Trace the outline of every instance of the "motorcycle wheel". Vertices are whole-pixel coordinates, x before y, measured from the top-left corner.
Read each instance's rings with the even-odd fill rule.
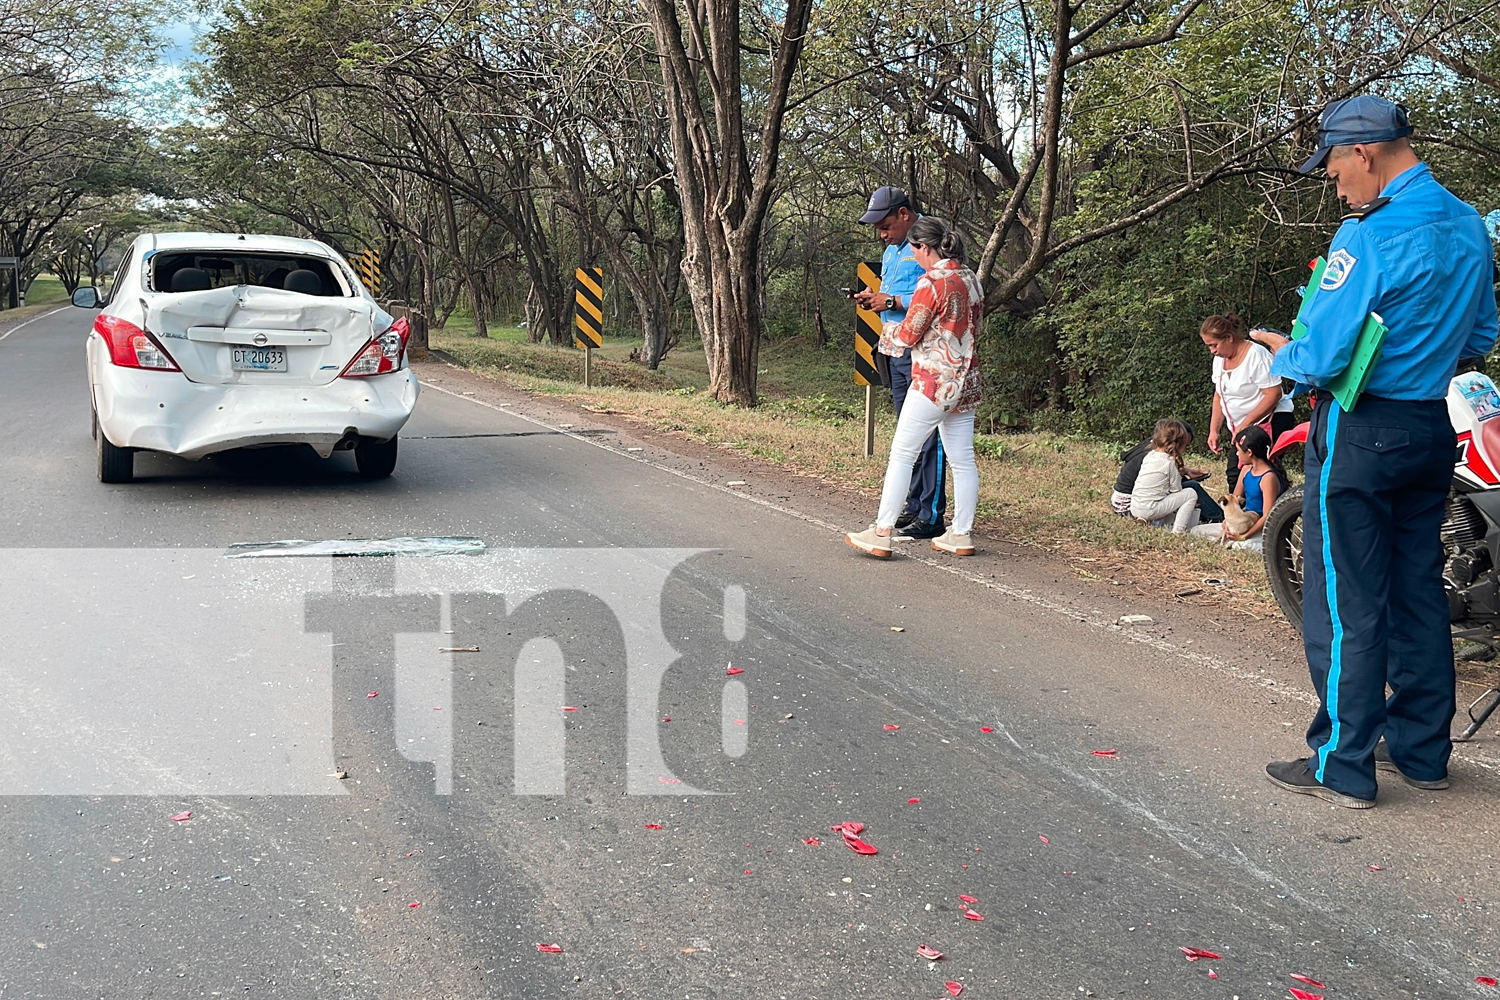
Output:
[[[1303,487],[1299,485],[1288,490],[1278,499],[1266,521],[1264,528],[1263,555],[1267,577],[1274,597],[1289,622],[1300,631],[1302,623],[1303,535],[1302,527]]]

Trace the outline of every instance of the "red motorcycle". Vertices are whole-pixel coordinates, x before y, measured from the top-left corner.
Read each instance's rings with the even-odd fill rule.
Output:
[[[1468,643],[1459,654],[1464,660],[1489,661],[1500,651],[1500,478],[1500,392],[1489,376],[1477,371],[1458,374],[1451,380],[1447,397],[1448,411],[1459,441],[1441,537],[1446,554],[1443,577],[1448,600],[1453,638]],[[1266,572],[1275,599],[1288,620],[1300,631],[1302,618],[1303,543],[1302,538],[1303,487],[1299,484],[1286,491],[1276,502],[1263,527],[1263,549]],[[1469,726],[1454,740],[1469,741],[1500,706],[1500,687],[1494,687],[1468,706]],[[1289,448],[1306,442],[1309,425],[1305,422],[1280,436],[1271,452],[1273,460]]]

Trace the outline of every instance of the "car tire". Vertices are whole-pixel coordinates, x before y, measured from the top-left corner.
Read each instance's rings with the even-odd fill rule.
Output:
[[[376,479],[391,476],[396,464],[398,455],[398,438],[393,436],[390,440],[382,442],[365,439],[359,440],[354,450],[357,467],[361,476],[370,479]]]
[[[101,428],[96,435],[97,477],[101,483],[111,484],[130,483],[133,478],[134,449],[114,447]]]
[[[1263,554],[1267,578],[1273,595],[1282,612],[1292,626],[1300,631],[1302,624],[1303,543],[1302,530],[1303,488],[1299,484],[1285,492],[1274,505],[1263,529]]]

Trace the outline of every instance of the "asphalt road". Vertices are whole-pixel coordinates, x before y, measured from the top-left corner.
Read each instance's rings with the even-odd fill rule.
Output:
[[[1359,814],[1277,791],[1261,775],[1263,761],[1296,753],[1309,708],[1301,666],[1172,623],[1112,628],[1122,608],[1048,586],[1035,563],[995,549],[967,561],[900,557],[887,564],[855,556],[832,528],[853,506],[797,487],[726,486],[726,472],[434,364],[391,480],[361,482],[350,460],[276,449],[195,463],[140,455],[133,485],[95,482],[81,344],[90,314],[69,308],[0,338],[0,574],[10,585],[0,680],[10,695],[0,755],[0,997],[733,998],[944,997],[946,979],[982,998],[1275,998],[1294,985],[1336,998],[1497,996],[1473,980],[1500,972],[1496,730],[1455,757],[1453,791],[1425,794],[1388,782],[1377,809]],[[478,536],[491,555],[278,562],[224,559],[236,542],[400,536]],[[878,855],[856,855],[829,826],[858,820]],[[1210,949],[1222,959],[1186,962],[1180,946]],[[921,943],[947,954],[935,964],[915,955]]]

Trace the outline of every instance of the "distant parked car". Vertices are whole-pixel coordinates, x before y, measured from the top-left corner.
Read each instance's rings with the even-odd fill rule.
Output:
[[[73,305],[101,309],[86,343],[99,480],[110,484],[131,481],[135,451],[155,451],[195,460],[231,449],[292,444],[307,444],[325,459],[336,451],[353,449],[359,473],[372,478],[390,475],[396,465],[399,432],[413,411],[420,389],[407,363],[408,326],[379,307],[338,252],[318,241],[263,235],[176,233],[140,235],[126,254],[107,294],[88,286],[74,292]]]

